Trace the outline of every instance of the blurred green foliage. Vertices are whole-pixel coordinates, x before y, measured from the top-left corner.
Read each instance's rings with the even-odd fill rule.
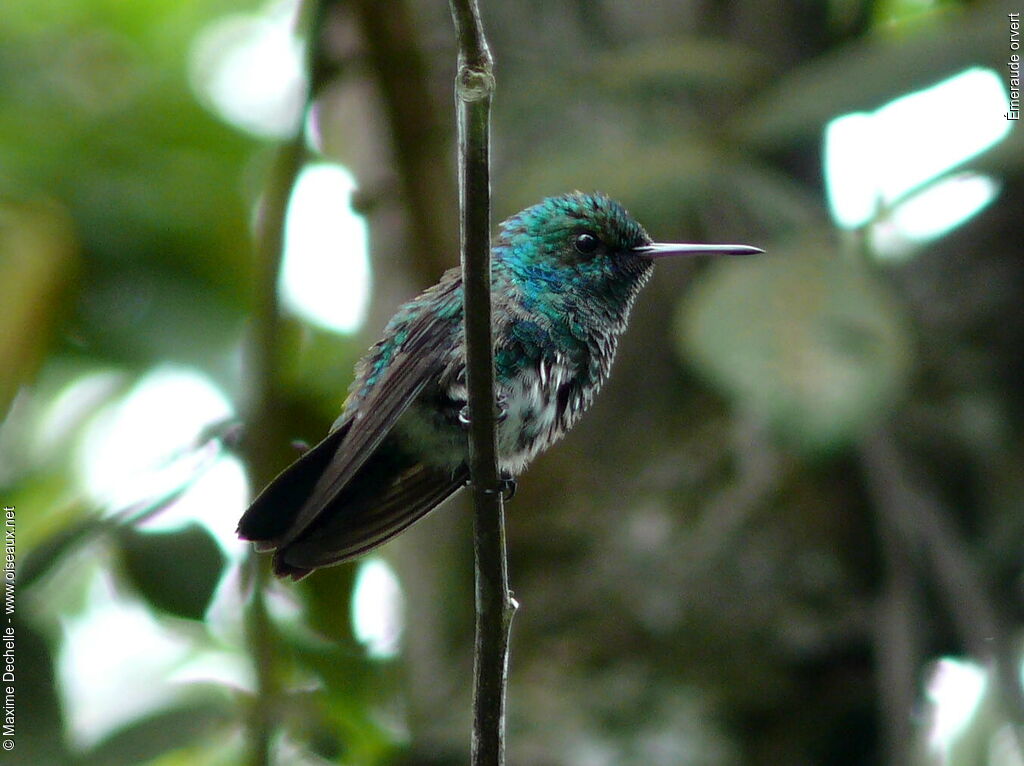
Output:
[[[580,427],[524,476],[509,515],[512,582],[522,606],[513,630],[509,732],[510,762],[525,765],[925,764],[926,723],[914,723],[930,661],[951,653],[998,665],[1024,620],[1020,541],[1024,535],[1022,392],[1021,130],[967,165],[999,176],[1002,196],[978,218],[897,266],[872,261],[864,237],[831,230],[821,183],[821,129],[838,113],[871,108],[977,64],[1005,73],[1008,8],[998,3],[797,2],[483,3],[497,65],[494,140],[496,218],[569,188],[599,189],[623,200],[659,240],[749,241],[770,251],[758,261],[662,266],[639,303],[609,386]],[[146,373],[167,363],[200,371],[218,384],[251,427],[243,445],[221,445],[249,459],[254,486],[290,459],[288,439],[317,440],[339,408],[353,363],[397,304],[457,260],[451,103],[454,51],[446,2],[323,3],[322,35],[315,40],[313,145],[350,165],[360,184],[357,204],[371,226],[376,304],[362,338],[331,335],[287,316],[276,329],[277,367],[260,370],[248,353],[258,290],[252,226],[278,147],[221,122],[196,95],[192,47],[207,25],[230,14],[266,10],[246,0],[13,1],[0,24],[0,301],[0,500],[18,509],[18,745],[8,761],[29,764],[235,764],[247,762],[441,765],[467,761],[473,591],[466,516],[456,501],[384,551],[402,579],[406,604],[402,654],[372,659],[351,632],[352,566],[320,572],[298,585],[266,584],[250,560],[220,546],[208,524],[156,531],[142,522],[165,513],[176,491],[116,514],[85,491],[79,466],[85,432]],[[188,681],[169,670],[158,707],[133,709],[129,687],[121,720],[87,739],[76,733],[68,695],[68,626],[96,606],[95,583],[107,583],[110,603],[143,607],[159,630],[186,648],[187,660],[242,666],[244,681],[208,672]],[[1012,695],[993,684],[945,763],[1013,764]],[[955,616],[957,600],[998,618],[971,626]],[[938,539],[908,507],[944,520]],[[75,405],[52,416],[61,395],[77,384]],[[266,392],[269,414],[248,411],[256,390]],[[267,444],[266,463],[252,459],[254,442]],[[877,459],[893,443],[898,462]]]
[[[913,362],[910,334],[885,284],[858,262],[840,257],[823,241],[784,245],[785,258],[766,257],[742,270],[716,264],[709,268],[679,317],[679,333],[686,354],[707,377],[735,399],[739,405],[813,453],[848,444],[891,414],[903,396]]]

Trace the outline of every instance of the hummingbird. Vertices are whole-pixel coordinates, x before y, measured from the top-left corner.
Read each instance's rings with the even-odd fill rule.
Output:
[[[468,483],[468,418],[461,273],[457,267],[444,273],[439,282],[400,307],[386,326],[382,337],[358,363],[343,409],[326,437],[278,475],[255,499],[239,521],[238,535],[266,553],[272,551],[275,574],[299,580],[317,568],[349,561],[392,539]],[[577,192],[547,198],[502,222],[491,252],[492,319],[499,471],[511,489],[522,470],[575,424],[609,375],[615,352],[637,294],[652,274],[654,260],[667,256],[711,254],[746,255],[764,251],[747,245],[657,244],[623,206],[603,194]]]

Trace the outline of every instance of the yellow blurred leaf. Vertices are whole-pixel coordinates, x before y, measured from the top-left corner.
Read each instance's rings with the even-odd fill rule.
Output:
[[[68,303],[66,298],[74,282],[78,264],[78,247],[70,219],[60,207],[48,204],[0,206],[0,303],[3,307],[0,318],[0,412],[6,412],[19,386],[32,378],[47,353],[53,334]]]

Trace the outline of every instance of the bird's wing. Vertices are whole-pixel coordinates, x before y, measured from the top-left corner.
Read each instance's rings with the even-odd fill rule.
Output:
[[[407,336],[378,379],[335,432],[345,430],[332,457],[324,467],[313,489],[278,544],[286,545],[300,536],[331,504],[374,452],[402,414],[429,382],[436,381],[444,368],[443,358],[460,336],[451,327],[460,321],[458,316],[448,315],[442,318],[429,310],[423,310],[409,319],[406,329]],[[438,286],[439,292],[433,298],[447,301],[461,301],[460,282],[453,280]],[[333,432],[324,442],[332,440]]]

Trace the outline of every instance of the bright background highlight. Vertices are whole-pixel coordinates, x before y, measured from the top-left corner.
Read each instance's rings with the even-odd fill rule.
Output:
[[[1002,140],[1011,130],[1011,123],[1000,116],[1009,108],[1006,90],[997,72],[973,67],[934,86],[894,100],[871,113],[855,113],[837,117],[825,128],[824,165],[828,198],[835,221],[842,228],[884,227],[874,241],[880,255],[898,254],[914,243],[926,242],[944,234],[973,217],[997,196],[999,185],[995,179],[967,172],[949,179],[943,176]]]

